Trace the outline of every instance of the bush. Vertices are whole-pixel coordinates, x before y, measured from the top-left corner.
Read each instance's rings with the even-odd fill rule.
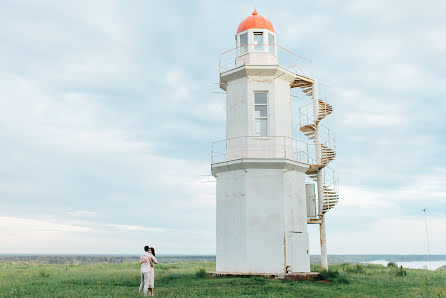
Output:
[[[199,269],[196,273],[196,277],[201,278],[206,278],[207,274],[206,270],[203,268]]]
[[[402,265],[397,269],[397,270],[395,274],[398,277],[402,277],[407,275],[407,271],[404,269]]]
[[[351,264],[344,264],[340,265],[342,266],[344,272],[359,274],[364,273],[366,272],[365,267],[363,264],[349,265]]]
[[[387,265],[387,267],[392,268],[396,268],[397,266],[397,264],[395,262],[391,261],[389,261]]]

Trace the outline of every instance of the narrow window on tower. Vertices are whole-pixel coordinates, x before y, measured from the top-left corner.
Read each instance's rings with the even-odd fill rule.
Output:
[[[240,35],[240,55],[243,55],[247,53],[248,51],[248,33],[245,33]]]
[[[254,98],[255,104],[254,102],[255,110],[255,132],[256,136],[267,136],[268,134],[268,93],[266,92],[254,92]]]
[[[269,49],[269,53],[273,55],[275,55],[275,43],[274,36],[272,34],[268,34],[268,39]]]
[[[261,32],[254,32],[254,51],[264,51],[263,33]]]

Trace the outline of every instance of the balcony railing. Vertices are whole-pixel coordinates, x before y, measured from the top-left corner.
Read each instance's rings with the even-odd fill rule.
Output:
[[[277,44],[245,44],[231,49],[220,54],[219,69],[220,74],[226,72],[243,65],[279,65],[285,69],[299,75],[307,77],[312,77],[312,62],[311,60],[296,54]],[[264,50],[257,51],[253,50],[260,47]]]
[[[307,164],[315,164],[316,148],[317,144],[311,144],[298,140],[283,136],[272,136],[268,137],[254,136],[241,136],[212,143],[212,164],[247,158],[279,159],[286,159],[296,161]]]

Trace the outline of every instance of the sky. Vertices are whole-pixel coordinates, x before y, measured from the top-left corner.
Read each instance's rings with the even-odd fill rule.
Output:
[[[335,109],[326,125],[336,132],[336,162],[333,166],[339,174],[340,203],[326,215],[328,254],[427,254],[423,208],[427,208],[427,222],[431,254],[446,254],[446,101],[446,4],[441,1],[142,1],[36,1],[6,0],[0,4],[0,253],[73,254],[137,254],[147,242],[163,254],[215,254],[215,183],[210,175],[211,143],[225,138],[225,95],[218,87],[220,53],[235,47],[234,35],[240,22],[250,15],[255,4],[260,14],[270,19],[276,31],[278,44],[313,61],[314,72],[319,81],[329,87],[329,100]],[[310,225],[310,254],[320,254],[318,226]],[[298,133],[297,110],[293,108],[294,131]],[[295,97],[293,107],[308,103],[301,97]]]

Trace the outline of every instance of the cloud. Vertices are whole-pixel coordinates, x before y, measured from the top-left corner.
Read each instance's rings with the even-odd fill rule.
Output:
[[[427,246],[426,233],[424,221],[424,217],[421,212],[418,217],[412,216],[393,216],[387,215],[384,217],[377,214],[374,221],[363,223],[351,219],[346,222],[347,226],[335,226],[334,220],[334,216],[330,216],[327,221],[327,245],[329,254],[427,254]],[[443,236],[444,232],[443,228],[446,224],[444,217],[439,217],[429,216],[427,221],[430,244],[430,252],[433,254],[444,254],[444,249],[446,242]],[[319,250],[319,238],[315,227],[311,227],[312,234],[310,234],[311,244],[310,246],[312,254],[317,254]]]
[[[172,230],[173,229],[156,228],[152,227],[148,227],[133,225],[129,225],[111,224],[107,224],[104,226],[119,230],[130,231],[141,231],[160,232],[164,232],[168,230]]]
[[[86,221],[54,220],[41,218],[8,217],[0,216],[0,230],[2,234],[2,241],[0,245],[0,253],[40,253],[49,254],[54,253],[58,254],[87,253],[113,254],[127,252],[138,253],[138,249],[149,243],[154,246],[165,254],[174,253],[179,253],[177,243],[188,243],[181,248],[181,253],[198,254],[207,252],[203,247],[209,242],[215,242],[215,236],[213,232],[195,229],[189,230],[184,228],[176,229],[152,227],[148,225],[142,226],[134,225],[108,224],[92,221]]]
[[[15,230],[22,232],[26,230],[30,233],[35,232],[44,232],[42,233],[51,232],[83,232],[92,231],[92,229],[88,227],[75,225],[65,224],[56,223],[48,221],[32,219],[24,218],[8,217],[0,216],[0,228],[4,230],[9,227],[14,227]]]
[[[202,183],[200,176],[209,174],[211,142],[225,137],[225,96],[218,87],[218,54],[234,46],[234,33],[240,21],[250,14],[253,7],[233,1],[219,7],[200,1],[174,4],[138,1],[130,5],[117,1],[59,3],[55,1],[32,2],[25,1],[0,3],[0,25],[9,29],[0,31],[0,90],[0,194],[3,241],[0,246],[2,252],[103,253],[103,247],[114,253],[128,253],[149,241],[165,252],[178,253],[178,247],[187,247],[188,252],[215,253],[215,183]],[[445,30],[443,4],[429,5],[396,1],[363,2],[349,1],[343,6],[334,1],[299,3],[289,2],[281,6],[262,0],[257,9],[274,23],[279,44],[300,55],[312,59],[318,80],[331,86],[327,100],[334,106],[334,114],[323,122],[336,132],[337,157],[335,166],[341,178],[341,202],[328,216],[329,251],[334,253],[404,251],[423,252],[420,238],[411,237],[404,229],[405,224],[419,231],[414,213],[425,207],[431,210],[435,229],[444,219],[445,144],[444,139],[446,120],[442,113],[446,107],[442,95],[445,90],[445,41],[439,37]],[[297,121],[296,107],[305,101],[293,98],[293,126]],[[438,231],[433,230],[433,241],[442,244]],[[403,230],[401,243],[395,240],[399,229]],[[34,244],[32,251],[25,251],[30,241]],[[396,228],[387,234],[387,224]],[[378,239],[382,233],[387,242]]]
[[[79,216],[93,216],[97,214],[97,213],[93,211],[79,210],[74,210],[69,212],[70,215]]]

